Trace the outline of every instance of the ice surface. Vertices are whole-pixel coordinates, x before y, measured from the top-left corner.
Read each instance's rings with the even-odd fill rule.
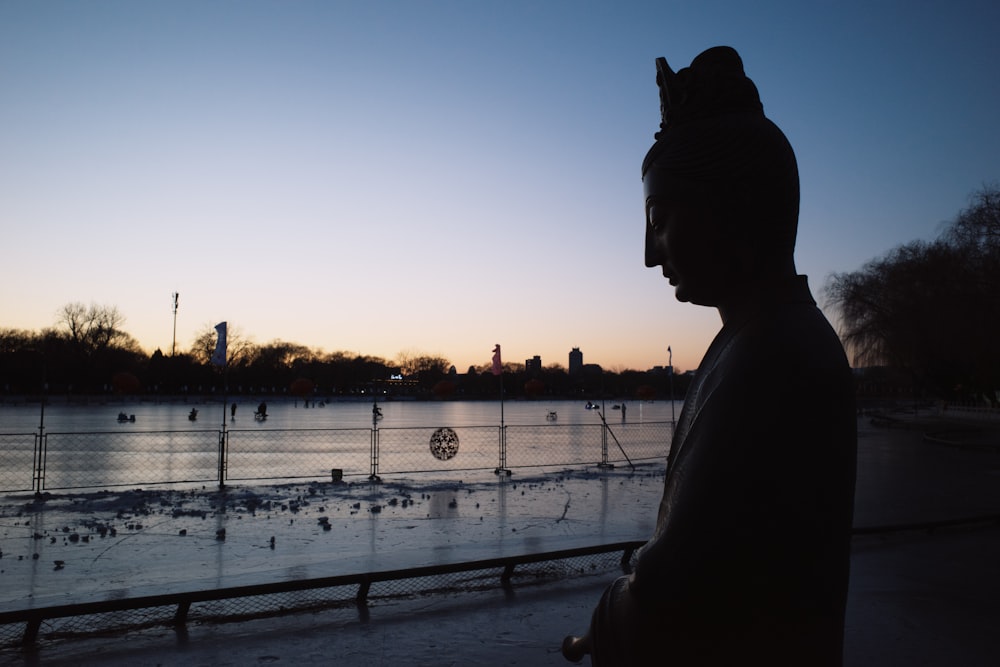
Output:
[[[356,573],[537,552],[649,537],[663,484],[663,464],[630,469],[587,469],[531,473],[522,471],[510,478],[476,473],[476,480],[391,479],[379,484],[335,482],[179,490],[153,488],[82,493],[6,496],[0,506],[0,610],[34,606]]]

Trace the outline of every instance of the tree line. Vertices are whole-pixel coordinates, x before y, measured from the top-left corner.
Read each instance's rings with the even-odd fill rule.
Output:
[[[970,400],[997,405],[1000,386],[1000,345],[996,342],[1000,326],[1000,185],[987,185],[971,195],[969,206],[958,213],[933,241],[910,241],[867,263],[858,271],[834,274],[825,285],[826,302],[836,309],[840,319],[841,335],[855,366],[878,367],[906,377],[918,393],[948,400]]]
[[[499,397],[500,383],[488,362],[460,374],[445,357],[402,351],[395,360],[340,351],[330,352],[280,340],[258,345],[245,337],[238,327],[230,326],[227,338],[228,360],[225,372],[210,363],[216,344],[216,332],[208,325],[197,334],[189,350],[168,356],[159,349],[148,355],[124,329],[125,318],[115,306],[73,303],[61,307],[54,327],[38,331],[0,328],[0,391],[7,395],[36,397],[42,395],[90,396],[112,394],[135,397],[217,395],[224,391],[234,394],[282,395],[331,399],[372,395],[437,399],[460,398],[474,399]],[[608,372],[593,364],[572,375],[559,365],[528,371],[523,364],[503,364],[504,395],[511,398],[576,397],[667,398],[673,387],[674,395],[682,398],[688,377],[671,378],[666,370]]]
[[[169,357],[158,350],[148,355],[124,328],[125,318],[115,306],[69,303],[59,310],[54,327],[38,331],[0,328],[0,389],[4,394],[35,396],[43,394],[199,395],[222,392],[333,397],[372,393],[433,399],[498,397],[500,385],[487,363],[459,374],[445,357],[403,352],[394,360],[345,352],[328,352],[281,340],[256,345],[231,326],[228,338],[229,361],[225,375],[210,363],[217,336],[210,325],[199,332],[189,350]],[[983,186],[934,241],[910,241],[868,262],[858,271],[832,274],[824,288],[825,304],[836,312],[840,334],[854,366],[878,370],[898,385],[901,377],[920,394],[951,400],[973,399],[997,405],[1000,386],[1000,346],[996,341],[1000,316],[1000,185]],[[505,363],[503,377],[506,397],[596,397],[645,398],[683,397],[690,376],[672,376],[665,370],[607,372],[592,364],[572,375],[559,365],[529,371],[522,365]]]

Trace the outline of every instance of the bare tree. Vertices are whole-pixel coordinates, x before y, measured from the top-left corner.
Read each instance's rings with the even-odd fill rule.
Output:
[[[1000,255],[1000,185],[985,186],[971,196],[972,204],[958,215],[945,232],[944,236],[951,244],[980,255],[990,255],[996,258]]]
[[[33,347],[35,340],[39,337],[37,333],[31,331],[12,328],[0,328],[0,354],[11,353],[17,353]]]
[[[442,375],[447,374],[450,368],[451,364],[446,358],[436,355],[430,355],[412,350],[404,350],[399,353],[394,363],[399,366],[402,372],[406,376],[416,376],[422,373],[438,373]]]
[[[244,335],[240,327],[228,323],[227,328],[227,366],[232,367],[245,366],[252,362],[258,355],[257,346]],[[193,359],[204,364],[209,363],[216,347],[217,337],[215,325],[205,324],[196,334],[189,351]]]
[[[257,346],[252,365],[275,371],[287,369],[309,363],[317,359],[318,355],[308,347],[300,344],[276,340],[264,345]]]
[[[138,351],[138,346],[134,339],[123,329],[125,318],[115,306],[101,305],[92,303],[88,306],[78,302],[65,304],[57,313],[57,324],[64,327],[71,343],[86,357],[92,357],[111,348],[117,348],[132,351]]]
[[[1000,354],[993,339],[1000,324],[1000,297],[996,288],[1000,281],[1000,188],[983,188],[972,197],[972,205],[960,213],[934,242],[912,242],[898,247],[853,272],[832,275],[824,289],[827,303],[835,308],[840,318],[841,334],[857,365],[884,365],[911,370],[918,379],[944,393],[957,391],[990,394],[1000,385]]]

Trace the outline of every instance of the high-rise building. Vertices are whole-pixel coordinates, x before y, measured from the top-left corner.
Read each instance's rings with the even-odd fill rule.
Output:
[[[583,367],[583,354],[579,348],[573,348],[569,353],[569,373],[572,375],[581,372]]]
[[[533,358],[525,360],[525,370],[528,375],[539,374],[542,370],[542,362],[539,355],[535,355]]]

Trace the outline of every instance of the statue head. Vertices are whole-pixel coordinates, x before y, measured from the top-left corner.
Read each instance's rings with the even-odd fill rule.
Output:
[[[765,117],[756,86],[745,74],[740,56],[730,47],[714,47],[697,56],[690,66],[674,73],[663,58],[657,59],[657,82],[660,92],[661,124],[654,143],[643,161],[642,174],[646,205],[646,266],[662,266],[665,274],[677,288],[677,299],[713,306],[733,284],[755,279],[792,264],[798,217],[799,191],[797,164],[791,147],[781,130]]]

